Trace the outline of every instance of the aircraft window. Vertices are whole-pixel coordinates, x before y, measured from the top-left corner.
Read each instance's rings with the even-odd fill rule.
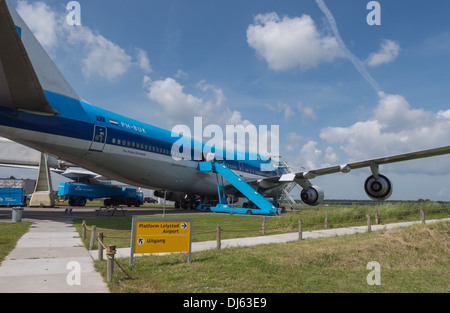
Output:
[[[112,140],[113,145],[114,144],[116,143],[116,139],[114,137]]]
[[[145,145],[145,150],[148,150],[148,145]]]
[[[127,146],[130,147],[131,146],[131,142],[129,141],[127,141]]]
[[[119,138],[117,141],[118,146],[119,145],[121,145],[121,140]]]

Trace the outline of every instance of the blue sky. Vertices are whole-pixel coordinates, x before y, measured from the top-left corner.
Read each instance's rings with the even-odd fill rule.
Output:
[[[380,1],[381,25],[368,25],[366,18],[371,11],[366,8],[369,1],[355,0],[250,1],[221,0],[137,1],[94,1],[80,0],[82,26],[70,26],[65,22],[67,1],[56,0],[28,1],[11,0],[76,91],[89,103],[167,129],[177,124],[192,124],[194,116],[202,116],[205,124],[280,125],[279,143],[281,156],[296,170],[341,164],[349,160],[357,160],[441,146],[449,145],[450,123],[450,22],[448,18],[450,2],[444,0],[428,1]],[[392,199],[408,199],[429,198],[437,200],[450,200],[450,160],[448,156],[382,167],[382,172],[392,178],[395,187]],[[319,178],[314,181],[324,188],[327,198],[347,198],[366,199],[362,185],[370,171],[360,170],[347,175],[340,174]]]

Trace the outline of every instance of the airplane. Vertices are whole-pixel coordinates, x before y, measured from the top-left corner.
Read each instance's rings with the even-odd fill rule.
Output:
[[[200,202],[213,201],[218,198],[216,174],[197,170],[199,161],[193,155],[202,154],[207,143],[192,140],[192,147],[201,147],[199,151],[191,150],[189,154],[177,150],[177,159],[172,156],[172,148],[181,135],[96,107],[81,99],[66,80],[17,12],[8,0],[0,0],[0,135],[88,170],[127,184],[156,190],[155,195],[162,196],[163,190],[167,200],[174,201],[184,208],[193,208]],[[336,173],[347,173],[355,169],[369,167],[373,174],[364,183],[366,194],[375,201],[383,201],[391,196],[393,190],[391,181],[379,172],[380,165],[446,154],[450,154],[450,145],[437,148],[390,156],[299,172],[293,172],[280,160],[247,151],[242,152],[245,158],[241,160],[234,157],[217,161],[226,165],[265,197],[279,199],[287,187],[295,183],[303,187],[300,196],[305,205],[318,206],[325,196],[323,190],[310,182],[314,177]],[[226,194],[239,196],[239,192],[232,185],[226,184]]]

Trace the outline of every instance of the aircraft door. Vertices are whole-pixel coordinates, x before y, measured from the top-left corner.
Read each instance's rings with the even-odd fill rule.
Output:
[[[102,152],[104,148],[106,142],[107,134],[107,128],[103,126],[95,125],[94,128],[93,140],[89,149],[91,151],[97,151]]]

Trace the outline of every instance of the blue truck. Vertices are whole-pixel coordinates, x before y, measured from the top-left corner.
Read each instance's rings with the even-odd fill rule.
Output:
[[[94,185],[75,183],[69,183],[60,183],[58,191],[58,198],[63,201],[68,200],[70,206],[85,206],[87,201],[100,198],[105,198],[104,203],[105,206],[120,205],[134,206],[139,207],[143,202],[143,193],[135,188],[104,185]]]
[[[6,179],[2,179],[0,182],[0,206],[26,206],[25,182],[22,180]]]

